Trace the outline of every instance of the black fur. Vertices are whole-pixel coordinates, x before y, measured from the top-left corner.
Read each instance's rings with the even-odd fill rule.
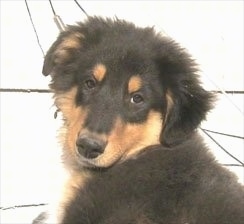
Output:
[[[202,142],[196,131],[201,121],[205,119],[207,112],[212,108],[213,95],[203,89],[200,84],[197,74],[198,70],[195,63],[188,53],[170,38],[159,35],[151,28],[138,28],[133,24],[123,21],[97,18],[90,17],[86,22],[73,26],[68,26],[67,30],[61,33],[46,55],[43,70],[44,75],[52,74],[52,81],[50,87],[57,93],[66,92],[74,86],[79,86],[76,102],[76,107],[89,105],[90,110],[85,125],[89,130],[99,133],[110,133],[115,117],[119,115],[123,120],[129,123],[143,123],[151,109],[162,114],[164,123],[160,139],[161,145],[151,146],[141,152],[138,156],[105,169],[84,167],[87,172],[91,173],[92,177],[85,185],[81,187],[74,199],[70,201],[66,207],[62,224],[188,224],[239,224],[244,223],[244,190],[235,177],[227,170],[219,165]],[[147,100],[140,108],[134,108],[121,101],[124,96],[121,88],[131,75],[139,74],[146,84],[143,90]],[[102,61],[107,67],[105,87],[99,93],[89,94],[82,84],[95,64]],[[64,47],[61,52],[59,48],[65,39],[76,33],[83,34],[77,37],[81,46],[77,48]],[[60,56],[64,50],[67,57]]]
[[[244,191],[242,186],[237,183],[236,177],[224,168],[217,164],[213,157],[203,145],[202,141],[196,136],[171,149],[160,146],[153,147],[149,150],[147,150],[136,158],[117,165],[107,170],[99,171],[93,171],[93,178],[79,193],[66,209],[63,223],[81,224],[131,224],[129,223],[147,224],[242,224],[244,220]]]

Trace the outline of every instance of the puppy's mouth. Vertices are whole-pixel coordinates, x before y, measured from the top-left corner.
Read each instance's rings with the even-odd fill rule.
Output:
[[[78,152],[79,149],[77,148],[77,152],[76,161],[79,165],[79,167],[94,168],[104,169],[108,168],[112,166],[121,160],[122,160],[123,156],[124,155],[117,155],[110,157],[106,152],[102,153],[98,152],[89,152],[89,150],[85,149],[84,148],[84,152],[82,154]]]
[[[100,154],[100,152],[99,151],[95,151],[91,152],[87,149],[85,149],[83,155],[82,156],[88,159],[93,159],[97,158]]]

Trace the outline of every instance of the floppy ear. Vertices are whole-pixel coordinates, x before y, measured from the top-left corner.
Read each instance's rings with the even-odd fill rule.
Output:
[[[163,131],[161,135],[161,142],[165,145],[170,146],[175,145],[188,138],[195,130],[199,125],[201,121],[205,119],[207,112],[211,109],[212,95],[208,92],[195,83],[194,86],[188,86],[187,84],[183,84],[180,89],[168,90],[167,94],[167,101],[168,107]]]
[[[77,29],[80,27],[72,26],[68,26],[67,30],[62,32],[58,37],[57,39],[50,48],[47,53],[45,57],[43,68],[43,74],[47,76],[48,75],[52,73],[56,66],[62,65],[67,63],[73,59],[81,47],[82,41],[84,37],[80,31],[80,30]]]
[[[82,23],[81,22],[74,25],[67,25],[65,31],[61,32],[57,39],[50,48],[47,53],[45,57],[42,73],[46,76],[50,74],[52,77],[52,81],[50,87],[57,90],[67,90],[71,86],[75,84],[75,77],[74,73],[79,65],[77,62],[81,55],[84,57],[84,53],[90,46],[94,47],[99,42],[104,30],[107,26],[101,18],[97,17],[90,17],[86,22]],[[107,23],[112,23],[112,20],[108,20]]]
[[[163,55],[159,56],[157,60],[157,63],[160,70],[160,77],[163,85],[166,91],[167,110],[164,123],[164,127],[161,134],[161,143],[168,146],[176,145],[194,133],[196,128],[198,127],[202,120],[204,120],[208,111],[212,108],[212,104],[214,97],[213,93],[208,92],[202,88],[197,74],[198,70],[196,64],[186,52],[176,44],[168,43],[172,45],[165,49],[164,47]]]
[[[52,81],[50,85],[51,88],[64,90],[70,87],[74,81],[74,75],[71,74],[75,69],[77,65],[75,65],[75,60],[80,51],[82,47],[82,42],[84,38],[81,32],[80,27],[76,26],[68,26],[66,30],[60,33],[56,41],[52,45],[45,56],[43,68],[42,72],[44,76],[51,75],[52,77]],[[60,77],[57,79],[56,77]]]

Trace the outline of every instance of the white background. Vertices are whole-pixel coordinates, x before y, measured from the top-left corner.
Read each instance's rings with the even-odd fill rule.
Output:
[[[155,26],[156,30],[175,39],[190,52],[200,65],[201,71],[201,77],[205,88],[209,90],[244,90],[243,65],[243,12],[244,8],[243,1],[105,1],[80,1],[79,2],[89,15],[97,15],[105,17],[116,17],[131,21],[140,26]],[[53,194],[62,176],[62,171],[60,167],[59,155],[60,149],[56,139],[58,127],[60,126],[60,119],[52,119],[55,109],[52,105],[52,96],[48,93],[1,93],[1,176],[1,207],[5,207],[17,205],[39,203],[47,203]],[[47,89],[50,78],[42,76],[41,72],[43,60],[43,56],[37,42],[27,11],[24,1],[5,1],[1,0],[1,88],[40,88]],[[202,127],[216,131],[240,136],[244,136],[243,108],[244,96],[228,94],[228,98],[220,94],[215,108],[209,115],[207,121],[203,123]],[[59,32],[53,21],[53,14],[48,0],[36,1],[29,0],[28,3],[41,44],[45,53]],[[76,21],[83,21],[86,17],[73,1],[59,1],[53,0],[53,5],[56,12],[63,20],[65,24],[72,24]],[[30,223],[32,218],[43,208],[31,209],[13,209],[1,211],[1,223]],[[240,139],[211,134],[219,143],[240,160],[244,160],[244,141]],[[236,163],[207,137],[204,136],[220,163]],[[243,167],[230,167],[237,175],[240,181],[244,182]]]

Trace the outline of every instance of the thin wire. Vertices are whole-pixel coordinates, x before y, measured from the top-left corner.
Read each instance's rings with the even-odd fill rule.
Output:
[[[224,92],[227,94],[232,94],[230,95],[239,94],[244,94],[244,91],[240,90],[225,90]],[[222,91],[216,90],[213,90],[209,92],[218,93],[222,94]]]
[[[230,137],[244,139],[244,137],[240,136],[233,135],[220,132],[214,131],[207,129],[202,128],[202,130],[206,130],[205,131],[213,133],[222,135]]]
[[[32,207],[42,206],[49,205],[45,203],[41,203],[39,204],[31,204],[23,205],[19,205],[8,207],[0,207],[0,210],[6,210],[19,208]]]
[[[244,167],[242,165],[236,164],[221,164],[222,166],[235,167]]]
[[[204,133],[217,145],[227,154],[239,163],[244,167],[244,162],[241,161],[230,153],[216,141],[212,136],[207,133],[207,131],[203,130],[205,129],[200,128],[203,132]]]
[[[6,92],[11,93],[15,92],[19,93],[17,92],[28,93],[36,92],[39,93],[50,93],[53,91],[49,89],[28,89],[12,88],[0,88],[0,92]]]
[[[234,103],[226,93],[225,90],[218,86],[209,76],[204,73],[202,74],[218,89],[228,100],[241,114],[244,118],[244,116],[243,111]]]
[[[89,17],[88,13],[84,10],[78,2],[79,1],[75,0],[74,1],[82,11],[87,17]]]
[[[25,0],[26,7],[28,12],[31,23],[36,36],[37,41],[40,48],[42,52],[43,56],[44,58],[45,56],[45,54],[43,49],[40,43],[40,42],[36,29],[31,15],[28,5],[27,0]]]
[[[50,5],[54,15],[56,16],[56,13],[52,4],[51,0],[49,0]]]

